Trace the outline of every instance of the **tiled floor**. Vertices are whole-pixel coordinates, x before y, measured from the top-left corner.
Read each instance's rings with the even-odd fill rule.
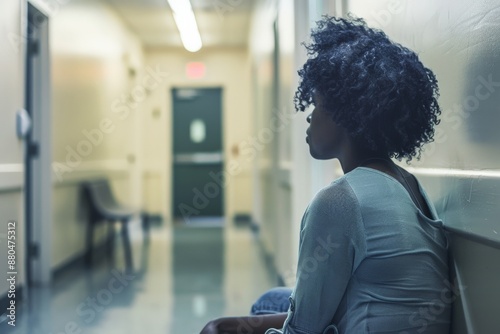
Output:
[[[115,261],[102,259],[90,270],[78,268],[65,272],[57,278],[52,288],[32,288],[30,303],[19,312],[16,328],[0,327],[0,333],[29,334],[66,334],[70,333],[95,334],[133,333],[192,334],[198,333],[205,323],[213,317],[247,314],[252,303],[262,292],[276,284],[276,278],[267,267],[260,253],[256,238],[248,228],[222,227],[204,227],[200,223],[195,227],[178,226],[173,228],[157,228],[152,230],[149,245],[143,242],[139,228],[133,229],[134,260],[136,267],[134,275],[122,275],[121,248],[115,250]]]

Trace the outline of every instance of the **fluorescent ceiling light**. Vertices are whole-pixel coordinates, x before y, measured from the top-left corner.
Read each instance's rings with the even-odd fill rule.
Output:
[[[192,52],[196,52],[200,50],[202,46],[201,38],[191,4],[189,0],[167,0],[173,12],[174,19],[178,28],[182,42],[186,50]]]

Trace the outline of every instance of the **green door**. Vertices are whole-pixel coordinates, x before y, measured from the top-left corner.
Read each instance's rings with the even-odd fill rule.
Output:
[[[181,219],[188,223],[199,218],[223,216],[224,188],[223,172],[222,125],[222,88],[217,88],[172,88],[173,112],[173,207],[174,218]]]

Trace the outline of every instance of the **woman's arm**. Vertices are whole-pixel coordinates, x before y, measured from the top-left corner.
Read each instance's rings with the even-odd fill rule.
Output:
[[[210,322],[203,328],[200,334],[241,334],[239,333],[264,334],[269,328],[282,328],[287,316],[287,313],[277,313],[279,314],[253,316],[235,317],[226,317],[217,319]]]
[[[317,194],[311,203],[305,216],[301,233],[301,241],[299,253],[297,277],[295,289],[291,297],[290,317],[283,331],[288,334],[322,333],[331,325],[336,312],[351,278],[352,273],[363,256],[364,252],[364,231],[362,227],[362,218],[357,199],[349,185],[344,181],[334,183]]]

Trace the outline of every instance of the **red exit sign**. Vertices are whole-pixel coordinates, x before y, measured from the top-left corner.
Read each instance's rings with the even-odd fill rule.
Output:
[[[206,72],[206,67],[204,63],[200,62],[188,62],[186,66],[186,73],[188,78],[193,79],[199,79],[204,77]]]

